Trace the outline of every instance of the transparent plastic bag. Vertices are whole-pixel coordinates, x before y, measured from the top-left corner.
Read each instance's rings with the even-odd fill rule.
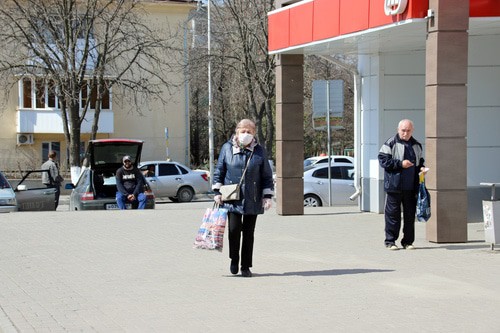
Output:
[[[431,216],[431,200],[430,195],[427,189],[426,190],[424,175],[422,172],[420,175],[420,180],[417,201],[417,218],[419,222],[427,222]]]
[[[220,207],[214,204],[213,208],[207,208],[202,219],[202,223],[199,228],[195,239],[194,248],[222,251],[223,247],[223,241],[225,229],[228,217],[228,210]]]

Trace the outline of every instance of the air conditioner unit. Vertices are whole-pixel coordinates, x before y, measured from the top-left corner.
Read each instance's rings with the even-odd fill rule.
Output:
[[[32,144],[34,143],[33,134],[23,133],[18,133],[17,136],[17,144],[20,145]]]

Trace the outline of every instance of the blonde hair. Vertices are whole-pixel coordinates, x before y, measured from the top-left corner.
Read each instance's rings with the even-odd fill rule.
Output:
[[[255,135],[256,131],[256,127],[255,122],[249,119],[243,119],[237,124],[235,132],[238,133],[239,129],[245,128],[246,129],[250,129]]]

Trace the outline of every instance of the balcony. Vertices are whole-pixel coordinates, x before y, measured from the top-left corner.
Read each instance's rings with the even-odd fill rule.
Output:
[[[63,134],[63,123],[60,110],[42,109],[19,109],[17,112],[17,133],[48,133]],[[114,113],[110,110],[104,110],[100,112],[98,133],[114,133]],[[81,129],[81,133],[91,133],[91,128],[94,118],[95,111],[88,111],[84,122],[82,122]]]

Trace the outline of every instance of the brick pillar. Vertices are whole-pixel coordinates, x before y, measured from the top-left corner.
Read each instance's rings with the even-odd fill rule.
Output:
[[[426,95],[425,99],[426,165],[431,169],[426,177],[426,184],[431,195],[431,218],[426,226],[427,240],[439,243],[467,241],[467,126],[467,77],[468,53],[469,0],[429,0],[429,8],[434,10],[434,18],[429,19],[426,47]]]
[[[277,213],[281,215],[303,215],[304,211],[303,204],[303,160],[304,142],[303,119],[304,115],[303,104],[303,55],[284,55],[277,55],[276,76],[276,159],[277,181],[276,187]]]

